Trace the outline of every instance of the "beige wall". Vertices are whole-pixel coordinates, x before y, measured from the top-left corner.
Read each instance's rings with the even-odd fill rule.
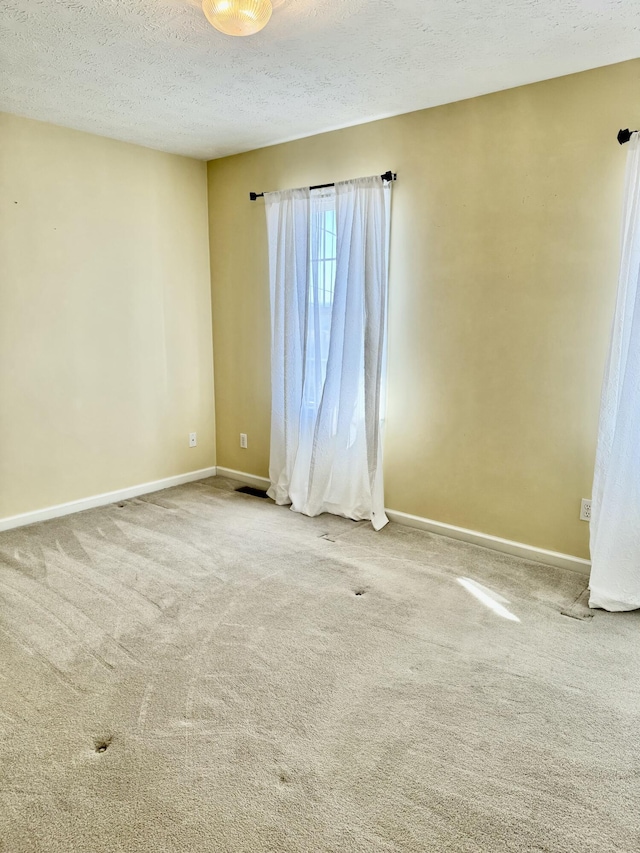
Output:
[[[391,508],[577,556],[588,556],[588,526],[578,519],[580,498],[590,495],[600,387],[615,294],[620,214],[625,154],[614,138],[619,127],[640,127],[640,59],[626,63],[209,162],[210,229],[218,465],[266,476],[269,438],[269,315],[264,202],[249,203],[248,192],[306,185],[395,170],[399,173],[393,192],[389,335],[389,402],[385,454],[386,504]],[[239,448],[239,432],[248,433],[249,449]]]
[[[206,179],[204,163],[4,114],[0,118],[0,458],[0,518],[213,465],[215,461]],[[198,448],[188,448],[188,432],[198,431]]]

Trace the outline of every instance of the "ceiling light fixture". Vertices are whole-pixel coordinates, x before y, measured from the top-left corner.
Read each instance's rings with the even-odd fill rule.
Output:
[[[202,0],[202,8],[205,15],[210,24],[219,31],[228,35],[239,36],[247,36],[259,32],[268,22],[272,13],[272,5],[271,0]]]

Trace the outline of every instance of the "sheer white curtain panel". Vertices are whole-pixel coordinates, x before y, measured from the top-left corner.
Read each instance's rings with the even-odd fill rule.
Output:
[[[270,475],[270,495],[278,504],[291,504],[292,510],[314,516],[326,511],[357,520],[369,519],[377,530],[386,524],[383,489],[381,399],[384,377],[391,187],[378,176],[345,182],[322,190],[296,190],[265,194],[269,250],[272,346],[271,350],[272,400]]]
[[[603,385],[593,490],[592,494],[590,606],[615,611],[640,609],[640,286],[640,141],[638,133],[634,133],[628,145],[623,214],[621,257],[617,298],[610,347]]]

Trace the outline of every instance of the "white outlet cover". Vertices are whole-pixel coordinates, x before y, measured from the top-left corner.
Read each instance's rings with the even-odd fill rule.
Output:
[[[189,434],[189,447],[193,447],[197,446],[197,433],[193,432]]]
[[[580,520],[587,521],[591,521],[591,499],[582,499],[581,501]]]

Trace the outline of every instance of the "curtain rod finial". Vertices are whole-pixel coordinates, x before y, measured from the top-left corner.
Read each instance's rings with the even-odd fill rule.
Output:
[[[627,128],[628,129],[620,129],[617,135],[617,140],[620,145],[627,143],[630,139],[633,132],[636,131],[631,131]]]

